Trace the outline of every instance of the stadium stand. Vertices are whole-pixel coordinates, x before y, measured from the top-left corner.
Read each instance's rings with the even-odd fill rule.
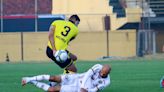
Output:
[[[121,0],[110,0],[109,4],[112,6],[113,6],[113,12],[116,13],[117,13],[117,17],[125,17],[126,13],[125,15],[125,9],[124,8],[126,7],[125,3],[121,2],[119,1]]]
[[[155,13],[156,13],[157,17],[164,17],[164,0],[149,0],[149,2],[150,6]]]
[[[3,32],[32,32],[36,31],[35,29],[35,25],[36,21],[35,18],[37,18],[37,31],[48,31],[49,29],[49,27],[52,21],[57,20],[62,20],[66,17],[63,15],[40,15],[36,16],[32,15],[28,15],[24,16],[25,15],[18,16],[18,15],[16,16],[4,16],[3,19]],[[10,27],[7,26],[10,25]]]
[[[51,14],[52,8],[52,0],[38,0],[38,14]]]
[[[141,20],[143,16],[142,14],[144,10],[146,15],[148,13],[145,11],[151,12],[148,10],[151,9],[148,4],[150,4],[144,0],[143,0],[147,6],[143,7],[142,2],[138,3],[141,0],[137,0],[137,4],[132,4],[130,8],[128,2],[123,2],[127,0],[109,0],[111,1],[103,0],[78,0],[80,1],[72,0],[38,0],[38,7],[37,12],[38,16],[35,16],[34,1],[36,0],[4,0],[4,9],[3,31],[0,35],[0,38],[5,40],[0,40],[1,47],[0,60],[5,60],[7,53],[11,60],[21,60],[21,48],[20,44],[22,38],[23,42],[24,60],[46,60],[47,58],[44,53],[47,42],[47,32],[39,32],[42,31],[47,31],[51,22],[56,19],[64,19],[70,16],[69,14],[75,13],[79,14],[82,21],[79,26],[80,32],[81,32],[71,47],[73,47],[69,49],[74,52],[79,53],[79,59],[89,59],[91,60],[106,54],[106,44],[106,40],[104,40],[106,36],[105,32],[103,28],[103,24],[102,19],[106,14],[110,16],[111,30],[109,33],[109,39],[110,45],[109,43],[110,56],[120,56],[127,57],[136,56],[136,52],[137,46],[137,33],[139,29],[139,25],[142,21]],[[159,34],[157,34],[158,38],[157,47],[157,52],[161,52],[161,49],[164,43],[160,40],[164,39],[163,32],[163,26],[158,26],[163,24],[156,20],[164,21],[158,17],[147,18],[149,17],[144,15],[146,23],[147,22],[151,22],[151,27],[155,30],[161,30]],[[37,18],[38,28],[38,32],[34,32],[35,30],[35,18]],[[21,39],[21,33],[19,32],[23,32],[23,36]],[[57,15],[55,14],[66,14],[64,15]],[[22,4],[24,5],[17,5],[17,3]],[[21,13],[27,16],[22,15],[18,15]],[[86,51],[91,51],[87,54]],[[27,2],[31,4],[26,5]],[[18,8],[25,8],[22,10]],[[21,10],[18,12],[14,10]],[[6,26],[10,24],[10,27]],[[142,9],[147,8],[146,10]],[[53,2],[53,4],[49,3]],[[146,20],[149,19],[149,21]],[[93,2],[95,3],[90,3]],[[52,15],[51,13],[52,10]]]
[[[140,51],[143,52],[144,52],[144,54],[155,52],[155,50],[160,53],[161,53],[161,49],[164,43],[164,42],[160,41],[159,39],[164,39],[162,38],[164,31],[163,33],[164,27],[160,25],[164,25],[164,1],[162,0],[127,0],[124,2],[125,0],[110,0],[110,5],[114,6],[113,7],[113,12],[117,14],[117,18],[119,19],[120,17],[122,18],[126,18],[128,19],[124,25],[120,26],[117,30],[121,31],[122,30],[132,29],[136,29],[138,34],[140,31],[144,31],[145,32],[140,32],[142,33],[140,37],[138,37],[138,44],[140,44],[138,47],[139,53],[136,54],[140,55]],[[149,39],[158,39],[156,47],[152,44],[155,44],[155,42],[154,42]],[[122,16],[121,17],[121,13],[123,15],[123,11],[126,11],[126,16]],[[156,36],[151,36],[155,34],[153,33],[156,33]],[[138,19],[139,17],[140,21],[139,21],[135,19]],[[150,35],[148,36],[152,38],[148,38],[147,34],[148,35]],[[140,10],[141,8],[141,12]],[[154,49],[155,48],[157,49]]]
[[[3,15],[8,15],[19,14],[23,14],[34,15],[35,13],[35,0],[3,0]],[[37,5],[38,3],[38,9],[37,13],[40,14],[51,14],[52,8],[52,0],[36,0],[38,1]]]
[[[51,15],[52,7],[52,0],[37,0],[37,2],[36,4],[35,0],[3,0],[3,32],[32,32],[36,31],[35,29],[36,17],[37,19],[37,31],[48,31],[50,23],[55,20],[62,19],[64,18],[63,15]],[[35,10],[36,6],[37,8],[37,13]],[[10,27],[7,26],[10,25]],[[37,4],[37,6],[35,5]],[[47,16],[49,17],[46,17]]]

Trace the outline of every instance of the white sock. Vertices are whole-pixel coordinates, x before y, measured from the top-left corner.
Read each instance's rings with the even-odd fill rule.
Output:
[[[35,85],[35,86],[44,90],[44,91],[48,91],[48,90],[50,86],[48,84],[36,81],[31,81],[31,83]]]
[[[30,81],[38,81],[45,80],[49,81],[50,77],[50,75],[37,75],[39,76],[29,77]]]

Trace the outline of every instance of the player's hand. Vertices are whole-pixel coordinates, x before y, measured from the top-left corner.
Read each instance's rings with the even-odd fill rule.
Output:
[[[103,90],[104,89],[104,85],[98,85],[97,87],[98,91]]]

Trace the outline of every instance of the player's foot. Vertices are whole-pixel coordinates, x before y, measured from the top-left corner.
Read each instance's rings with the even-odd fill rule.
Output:
[[[22,83],[22,87],[23,86],[30,82],[31,81],[27,78],[29,77],[23,77],[22,80],[21,85]]]
[[[163,88],[164,88],[164,76],[160,81],[160,87]]]

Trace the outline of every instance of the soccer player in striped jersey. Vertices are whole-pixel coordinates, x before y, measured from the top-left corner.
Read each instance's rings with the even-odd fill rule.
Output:
[[[108,65],[104,65],[96,64],[86,72],[85,73],[77,74],[67,74],[56,76],[44,75],[40,75],[32,77],[23,77],[22,80],[22,85],[27,85],[25,84],[30,83],[32,84],[39,88],[43,89],[44,91],[51,92],[84,92],[97,92],[102,90],[110,84],[110,78],[109,73],[110,75],[111,67]],[[44,80],[56,82],[61,84],[57,86],[50,86],[47,84],[39,81],[43,81]]]
[[[79,31],[78,29],[78,25],[80,21],[80,18],[76,15],[72,15],[69,19],[69,21],[61,20],[57,20],[53,22],[52,23],[49,30],[49,36],[48,34],[49,39],[46,52],[47,56],[52,60],[59,66],[65,70],[65,73],[76,72],[77,72],[76,65],[75,67],[74,63],[77,59],[76,55],[73,54],[68,51],[67,49],[69,42],[73,40],[77,35]],[[57,50],[66,50],[69,56],[69,58],[64,62],[58,62],[54,56]]]

